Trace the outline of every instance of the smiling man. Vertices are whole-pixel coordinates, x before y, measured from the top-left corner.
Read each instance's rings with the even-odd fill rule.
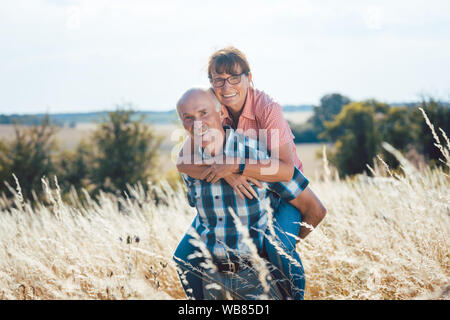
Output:
[[[251,299],[264,293],[252,264],[252,250],[245,238],[245,233],[240,231],[234,220],[233,212],[244,226],[260,257],[267,258],[270,266],[274,267],[271,291],[276,292],[275,288],[282,292],[282,296],[297,299],[303,298],[305,284],[304,273],[300,258],[295,250],[281,254],[275,247],[284,248],[287,241],[296,241],[293,237],[286,234],[274,224],[275,237],[268,232],[269,216],[267,208],[281,198],[287,202],[300,203],[307,216],[311,211],[324,213],[325,209],[307,186],[309,181],[296,168],[290,182],[262,182],[252,179],[248,185],[239,187],[243,190],[247,190],[253,196],[245,198],[238,195],[232,179],[228,176],[213,183],[197,178],[182,174],[183,179],[188,189],[189,204],[197,209],[197,215],[192,226],[199,238],[211,254],[213,263],[219,272],[208,272],[200,267],[205,257],[193,253],[199,249],[194,246],[185,246],[193,237],[185,236],[182,241],[185,245],[179,245],[174,255],[175,260],[186,274],[180,273],[180,278],[186,278],[187,284],[181,281],[189,297],[200,298],[225,298],[225,292],[232,293],[236,299]],[[236,175],[242,174],[242,166],[247,159],[259,160],[268,159],[267,152],[261,148],[257,141],[235,131],[230,127],[222,126],[221,106],[211,89],[194,88],[187,91],[180,99],[177,105],[178,114],[193,143],[187,159],[179,158],[183,161],[211,163],[219,162],[229,166]],[[212,283],[220,284],[220,288],[207,286]],[[274,293],[271,298],[281,297]],[[290,255],[291,259],[285,256]]]

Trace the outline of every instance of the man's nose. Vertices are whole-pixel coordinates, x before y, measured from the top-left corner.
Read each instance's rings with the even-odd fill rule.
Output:
[[[193,124],[193,129],[196,130],[196,129],[201,130],[202,126],[203,126],[203,122],[200,120],[195,120]]]

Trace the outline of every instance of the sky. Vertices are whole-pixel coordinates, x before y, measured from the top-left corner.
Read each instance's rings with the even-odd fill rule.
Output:
[[[118,104],[133,103],[135,110],[172,110],[181,94],[190,87],[197,85],[209,86],[206,69],[209,56],[216,50],[231,44],[245,53],[249,61],[255,87],[266,92],[283,105],[318,104],[323,95],[335,92],[344,94],[354,101],[372,98],[385,102],[400,102],[417,101],[423,96],[431,96],[444,101],[450,101],[450,0],[343,1],[323,0],[174,1],[132,0],[16,0],[2,2],[0,9],[0,113],[36,113],[89,112],[115,109]]]

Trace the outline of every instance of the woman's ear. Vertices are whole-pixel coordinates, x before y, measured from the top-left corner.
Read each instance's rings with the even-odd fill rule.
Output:
[[[252,78],[252,74],[249,70],[248,75],[248,80],[249,86],[251,84],[253,86]]]

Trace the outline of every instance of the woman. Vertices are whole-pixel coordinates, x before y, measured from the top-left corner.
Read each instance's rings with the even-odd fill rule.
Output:
[[[178,170],[192,177],[214,183],[223,177],[230,184],[241,198],[245,196],[249,198],[256,196],[250,183],[255,183],[255,179],[268,182],[287,181],[291,180],[295,166],[302,171],[302,164],[296,153],[295,145],[293,141],[294,137],[282,113],[282,107],[266,94],[252,87],[252,76],[248,62],[244,54],[234,47],[228,47],[216,52],[210,57],[208,67],[208,76],[216,97],[222,105],[222,111],[225,118],[223,123],[256,139],[261,138],[262,131],[267,148],[271,155],[270,161],[254,163],[246,162],[240,174],[232,173],[233,165],[221,164],[203,165],[185,164],[181,163],[177,165]],[[274,205],[274,218],[277,225],[288,234],[296,235],[300,233],[301,213],[290,204],[278,199],[278,205]],[[187,290],[188,296],[198,299],[202,299],[201,274],[193,272],[187,272],[186,279],[190,287],[192,294]],[[179,245],[175,253],[174,258],[186,261],[188,255],[192,253],[194,248],[189,242],[190,236],[185,236]],[[286,251],[291,252],[295,251],[295,237],[280,234]],[[282,258],[274,252],[273,245],[267,242],[266,247],[269,261],[274,264]],[[299,268],[296,287],[303,291],[304,287],[303,269]],[[286,263],[278,263],[278,267],[284,272],[288,272]],[[303,298],[303,292],[290,294],[299,299]],[[198,264],[199,260],[189,260],[192,265]],[[298,257],[299,266],[302,263]]]

